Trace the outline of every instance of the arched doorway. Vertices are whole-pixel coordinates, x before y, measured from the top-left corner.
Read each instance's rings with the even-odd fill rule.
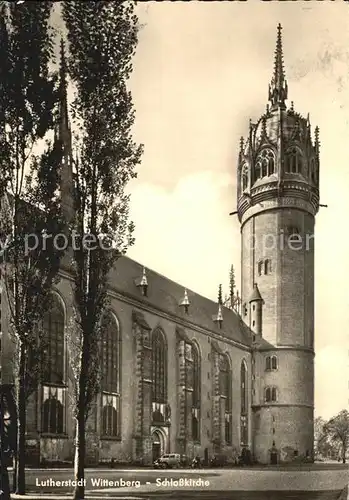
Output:
[[[153,462],[159,458],[164,452],[164,443],[163,438],[160,432],[156,430],[155,430],[152,435],[152,456]]]

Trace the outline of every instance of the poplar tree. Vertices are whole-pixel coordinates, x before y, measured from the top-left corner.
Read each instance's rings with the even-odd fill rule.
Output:
[[[235,289],[236,285],[235,280],[235,271],[233,263],[231,266],[229,278],[230,292],[230,300],[231,308],[233,309],[235,305]]]
[[[16,492],[20,494],[25,494],[25,457],[26,407],[28,398],[37,388],[40,377],[43,346],[47,340],[42,329],[41,320],[49,305],[51,288],[58,276],[61,253],[54,248],[52,236],[60,232],[62,225],[59,197],[57,193],[62,152],[60,141],[47,140],[47,132],[53,129],[55,108],[58,97],[57,77],[49,72],[49,62],[53,54],[53,33],[49,26],[52,2],[33,1],[19,4],[2,1],[0,9],[0,195],[1,202],[0,224],[3,264],[2,274],[10,322],[10,328],[14,344],[14,375],[18,420],[17,445],[15,467]],[[42,246],[42,236],[49,233],[52,237]]]
[[[117,260],[133,242],[133,225],[129,220],[129,197],[124,190],[128,181],[136,176],[135,168],[141,160],[142,148],[133,141],[131,131],[134,121],[134,111],[131,95],[127,88],[127,81],[132,71],[132,59],[137,45],[138,21],[134,11],[134,3],[129,1],[112,2],[102,1],[95,2],[89,1],[82,2],[66,1],[63,5],[63,18],[66,24],[69,47],[68,65],[70,77],[76,91],[71,107],[72,129],[76,129],[73,139],[73,188],[75,215],[72,224],[77,236],[72,252],[76,314],[72,345],[75,392],[74,414],[76,422],[74,473],[76,481],[84,479],[86,444],[86,434],[85,425],[95,397],[99,390],[100,369],[99,346],[101,335],[101,318],[108,304],[108,290],[110,273]],[[75,486],[74,499],[84,499],[84,486]],[[88,235],[89,243],[83,241],[84,236]]]

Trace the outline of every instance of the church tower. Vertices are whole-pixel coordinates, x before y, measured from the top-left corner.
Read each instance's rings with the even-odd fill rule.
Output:
[[[266,111],[256,123],[250,122],[248,137],[241,140],[238,164],[237,211],[241,227],[242,276],[241,285],[243,319],[254,333],[253,390],[253,412],[254,456],[262,463],[293,460],[312,456],[313,450],[314,358],[314,231],[315,217],[319,207],[319,133],[316,127],[313,141],[309,117],[304,118],[294,110],[293,102],[287,107],[288,87],[284,72],[281,29],[278,25],[273,77],[269,86],[269,102]]]

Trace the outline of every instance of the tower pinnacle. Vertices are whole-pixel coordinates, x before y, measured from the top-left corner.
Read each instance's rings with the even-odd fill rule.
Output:
[[[286,82],[283,63],[282,36],[281,34],[282,28],[280,23],[277,28],[277,37],[275,54],[274,67],[274,71],[269,88],[269,100],[272,105],[271,110],[274,110],[278,108],[284,109],[286,108],[285,101],[287,99],[288,93],[287,80]]]

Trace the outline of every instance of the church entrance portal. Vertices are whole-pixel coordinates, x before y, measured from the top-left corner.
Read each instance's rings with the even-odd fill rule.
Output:
[[[152,456],[153,462],[159,458],[164,453],[163,440],[163,439],[159,431],[154,431],[152,435]]]

